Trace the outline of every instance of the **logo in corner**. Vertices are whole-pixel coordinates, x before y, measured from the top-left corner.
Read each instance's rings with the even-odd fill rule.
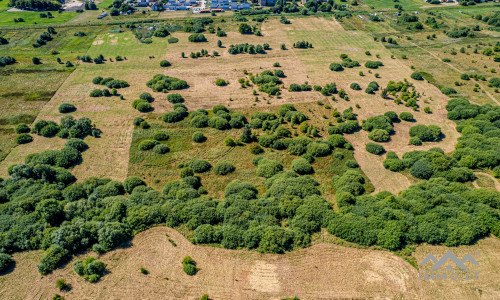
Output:
[[[480,264],[470,254],[466,254],[463,259],[459,259],[453,252],[449,251],[438,260],[433,254],[430,254],[418,264],[421,266],[427,265],[431,260],[434,264],[429,270],[419,270],[419,276],[421,280],[444,280],[448,279],[455,280],[461,279],[470,280],[477,280],[479,272],[476,270],[472,270],[467,267],[465,263],[471,263],[468,265],[473,265],[477,266]]]

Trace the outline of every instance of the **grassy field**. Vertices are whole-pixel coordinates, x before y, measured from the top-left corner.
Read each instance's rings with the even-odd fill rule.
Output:
[[[424,5],[426,3],[422,0],[400,0],[397,2],[395,2],[391,0],[362,0],[367,6],[372,7],[375,9],[394,9],[394,5],[397,4],[402,5],[404,9],[408,10],[412,10],[417,9]]]
[[[9,1],[5,0],[0,1],[0,26],[24,26],[36,24],[42,25],[45,24],[61,24],[66,22],[70,20],[78,14],[75,12],[64,12],[60,13],[56,12],[51,12],[54,18],[40,18],[40,12],[30,12],[26,11],[18,12],[10,12],[8,11],[11,7],[8,6]],[[23,18],[26,22],[13,22],[14,18]]]

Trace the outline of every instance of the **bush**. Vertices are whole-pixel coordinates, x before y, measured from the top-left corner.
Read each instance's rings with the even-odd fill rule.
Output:
[[[25,124],[23,123],[19,123],[21,124],[17,124],[14,129],[17,134],[25,133],[29,133],[30,132],[30,128]]]
[[[345,161],[345,164],[348,169],[349,168],[358,168],[359,166],[359,165],[356,160],[352,159]]]
[[[368,151],[368,152],[376,155],[380,155],[384,153],[385,151],[384,147],[381,145],[373,143],[370,143],[366,144],[366,151]]]
[[[500,88],[500,78],[498,77],[494,77],[492,78],[488,81],[490,85],[496,88]]]
[[[206,137],[202,134],[204,133],[197,131],[199,132],[195,132],[192,136],[192,140],[197,143],[201,143],[205,141],[206,139]]]
[[[421,179],[428,179],[432,176],[433,172],[432,171],[432,167],[427,161],[422,159],[423,160],[419,160],[413,164],[413,165],[410,169],[410,173],[415,177]]]
[[[410,77],[415,80],[422,80],[424,79],[422,75],[420,74],[422,73],[415,72],[413,73],[412,73]]]
[[[333,134],[328,137],[328,141],[330,142],[333,147],[338,148],[343,148],[347,141],[344,136],[343,136],[340,134]]]
[[[188,87],[187,82],[174,77],[170,77],[165,75],[159,74],[157,74],[150,80],[145,84],[154,91],[157,92],[166,92],[169,90],[179,90],[184,89]]]
[[[299,158],[292,161],[291,169],[295,172],[301,175],[309,174],[313,173],[313,169],[309,162],[305,159],[303,158]]]
[[[152,140],[145,140],[141,142],[140,142],[138,146],[139,150],[146,151],[151,149],[158,144],[158,141]]]
[[[374,130],[370,132],[368,136],[369,138],[370,139],[377,142],[387,142],[390,138],[389,134],[386,130],[382,129],[374,129]]]
[[[196,263],[190,256],[186,256],[183,260],[182,262],[183,266],[183,271],[188,275],[192,276],[196,274],[198,270],[196,267]]]
[[[12,259],[13,258],[9,255],[4,253],[0,253],[0,274],[6,271],[13,266],[14,262]]]
[[[101,261],[93,257],[89,257],[83,262],[79,261],[75,262],[74,266],[74,270],[78,275],[82,277],[89,282],[94,283],[98,281],[103,274],[105,270],[107,265]]]
[[[94,89],[94,90],[90,92],[90,97],[101,97],[103,95],[101,90],[99,89]]]
[[[167,99],[170,103],[177,104],[175,103],[180,103],[184,102],[184,98],[179,94],[177,93],[173,93],[175,94],[171,94],[167,95]]]
[[[398,115],[393,111],[389,111],[385,113],[384,112],[384,116],[388,117],[390,121],[394,123],[395,122],[399,121]]]
[[[76,111],[76,107],[72,104],[68,103],[64,103],[60,105],[59,108],[58,107],[60,113],[68,113]]]
[[[359,84],[357,83],[351,83],[350,88],[354,90],[361,90],[361,88]]]
[[[406,121],[410,122],[408,121],[413,121],[414,119],[413,114],[408,112],[402,112],[401,114],[400,112],[399,118],[402,120]]]
[[[139,99],[144,100],[150,103],[154,101],[154,99],[151,94],[147,92],[144,92],[140,94]]]
[[[152,111],[152,107],[149,102],[146,101],[142,101],[137,104],[136,108],[139,112],[143,112],[144,113]]]
[[[193,159],[186,164],[196,173],[203,173],[209,171],[212,167],[208,161],[200,159]]]
[[[235,171],[236,167],[235,169],[234,165],[227,161],[223,161],[215,165],[214,170],[213,170],[215,174],[220,175],[226,175]]]
[[[136,117],[135,119],[134,117],[133,124],[135,126],[140,126],[141,123],[145,121],[144,119],[140,117]]]
[[[158,144],[153,147],[153,152],[155,152],[157,154],[164,154],[170,151],[169,147],[167,145],[163,144]]]
[[[71,257],[69,251],[57,245],[51,245],[45,252],[40,261],[40,264],[37,265],[38,270],[43,276],[48,274],[68,261]]]
[[[230,137],[226,137],[225,141],[224,139],[224,144],[229,147],[233,147],[237,146],[237,143]]]
[[[123,183],[124,188],[125,192],[131,194],[136,187],[140,186],[144,186],[146,185],[144,181],[140,178],[136,176],[132,176],[127,178],[126,178]]]
[[[190,35],[188,38],[189,42],[206,42],[207,40],[205,36],[201,33],[197,33]]]
[[[252,27],[246,23],[241,23],[239,26],[238,31],[242,34],[251,34],[252,32]]]
[[[171,63],[170,62],[166,60],[163,60],[160,62],[160,66],[163,67],[167,67],[171,66]]]
[[[426,126],[424,125],[417,125],[412,127],[411,126],[409,133],[410,137],[417,137],[422,141],[438,141],[440,138],[442,133],[440,127],[433,125]]]
[[[379,61],[368,61],[365,63],[365,67],[372,69],[377,69],[379,67],[383,66],[383,63]]]
[[[33,140],[32,136],[26,133],[21,133],[15,139],[17,144],[24,144],[32,142]]]
[[[311,142],[307,147],[307,153],[308,153],[314,157],[323,157],[328,155],[332,153],[331,152],[330,144],[326,143],[318,142]]]
[[[265,151],[257,144],[250,144],[248,147],[249,150],[251,154],[257,155]]]
[[[418,137],[414,136],[416,137],[411,137],[409,141],[409,144],[413,145],[418,146],[422,145],[422,140]]]
[[[275,175],[283,170],[283,166],[277,161],[275,160],[263,159],[259,161],[257,171],[257,175],[261,177],[268,178],[269,178]]]
[[[155,133],[153,137],[154,140],[160,141],[164,141],[169,139],[169,135],[168,133],[164,131],[160,131],[160,132]]]
[[[217,86],[226,86],[227,84],[227,83],[224,79],[220,79],[220,78],[216,80],[215,83]]]
[[[214,117],[213,117],[208,121],[208,125],[213,128],[220,130],[232,129],[228,121],[222,117],[216,116]]]
[[[64,146],[73,148],[81,152],[86,151],[84,150],[88,149],[88,146],[82,139],[76,138],[70,138],[65,144]]]
[[[208,125],[209,119],[207,115],[201,114],[203,115],[197,115],[192,118],[190,122],[191,125],[197,128],[201,128],[209,126]]]
[[[344,69],[340,63],[331,63],[329,67],[331,71],[337,71],[335,72],[343,71]]]
[[[449,87],[445,87],[441,89],[441,92],[446,95],[450,95],[455,94],[458,92],[453,88]]]

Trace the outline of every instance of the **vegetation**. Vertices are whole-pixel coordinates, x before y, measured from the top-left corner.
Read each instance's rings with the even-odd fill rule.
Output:
[[[82,277],[89,282],[94,283],[98,281],[104,273],[106,268],[106,264],[97,259],[93,257],[89,257],[82,262],[80,261],[75,262],[74,266],[74,270],[78,275]]]

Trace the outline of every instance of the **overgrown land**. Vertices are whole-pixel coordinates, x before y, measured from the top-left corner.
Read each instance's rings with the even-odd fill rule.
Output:
[[[414,0],[386,1],[363,0],[315,2],[279,1],[274,6],[231,12],[204,14],[135,8],[120,0],[88,3],[75,12],[59,10],[59,2],[0,0],[0,176],[0,298],[75,298],[158,297],[160,291],[174,298],[287,298],[328,298],[349,297],[432,298],[443,296],[499,298],[498,241],[500,225],[500,4],[492,2],[462,1],[449,4]],[[451,286],[443,281],[434,285],[418,280],[419,262],[430,252],[437,254],[450,250],[462,256],[481,249],[480,270],[490,278]],[[328,271],[345,272],[348,283],[336,287],[329,285]],[[142,282],[151,295],[141,295],[114,287],[138,284],[133,280]],[[355,264],[362,264],[366,280],[354,274]],[[297,284],[291,284],[291,272],[297,273]],[[38,11],[7,11],[13,7]],[[318,282],[308,286],[312,276],[318,276]],[[311,263],[322,270],[313,275]],[[95,18],[104,11],[109,14],[100,20]]]

